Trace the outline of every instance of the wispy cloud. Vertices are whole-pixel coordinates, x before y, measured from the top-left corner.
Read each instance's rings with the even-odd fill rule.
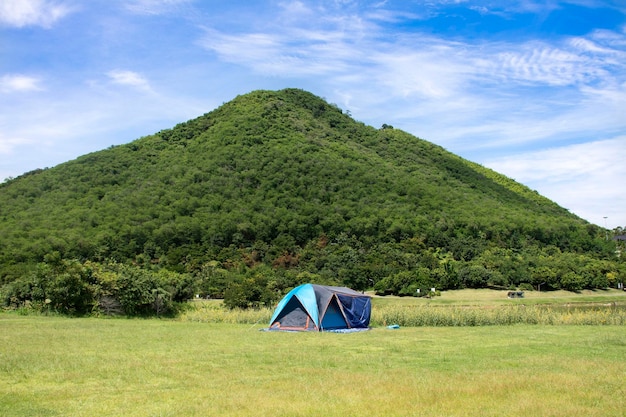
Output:
[[[498,159],[488,162],[489,166],[495,167],[499,170],[508,172],[512,177],[520,180],[533,182],[539,180],[554,184],[571,181],[587,177],[592,173],[605,173],[609,176],[614,176],[616,167],[626,173],[626,168],[620,168],[624,165],[621,161],[626,150],[626,135],[608,140],[589,142],[516,155]],[[619,176],[614,180],[620,180]]]
[[[623,191],[623,180],[626,176],[626,167],[623,163],[623,156],[626,152],[626,136],[620,136],[611,139],[572,145],[516,155],[486,161],[484,165],[504,174],[537,190],[542,194],[568,208],[576,207],[576,214],[600,225],[604,216],[614,219],[623,219],[623,208],[626,204],[626,195]],[[608,200],[611,204],[607,205]]]
[[[587,61],[581,56],[569,51],[540,44],[536,45],[524,45],[523,51],[509,51],[498,54],[497,61],[502,65],[501,75],[513,81],[533,83],[544,85],[562,86],[584,82],[589,79],[601,76],[597,68],[591,67]]]
[[[3,0],[0,3],[0,25],[14,26],[19,28],[27,26],[40,26],[45,28],[49,28],[57,21],[74,10],[66,3],[49,0]]]
[[[0,77],[0,92],[3,93],[18,92],[37,91],[42,90],[41,81],[39,78],[21,74],[7,74]]]
[[[325,39],[320,39],[321,34],[312,32],[300,31],[298,41],[294,43],[294,37],[287,34],[257,33],[250,33],[238,35],[231,35],[207,29],[207,35],[199,42],[201,46],[216,53],[223,61],[244,65],[258,73],[270,75],[279,75],[287,77],[294,77],[308,75],[321,75],[342,72],[348,65],[346,53],[349,49],[345,43],[336,39],[337,37],[329,33],[324,34]]]
[[[378,52],[372,55],[376,83],[386,88],[389,97],[411,97],[436,101],[441,100],[448,100],[459,95],[464,88],[471,62],[467,56],[462,58],[455,44],[443,42],[441,40],[426,37],[418,41],[419,47],[405,45],[395,46],[390,45],[385,48],[376,48]]]
[[[29,139],[25,138],[17,137],[6,137],[0,133],[0,155],[8,155],[12,153],[16,147],[33,143],[33,141]],[[0,182],[2,179],[1,174],[0,176]]]
[[[340,12],[342,4],[351,2],[323,2],[319,4],[308,2],[296,1],[280,3],[275,15],[264,24],[257,24],[253,30],[242,29],[221,31],[213,27],[205,28],[205,36],[197,43],[202,47],[215,53],[221,60],[242,65],[262,75],[277,75],[294,78],[304,76],[323,76],[347,73],[359,69],[367,64],[369,52],[374,51],[363,47],[368,41],[368,33],[376,28],[374,23],[353,12]],[[365,60],[363,64],[356,65],[360,60]]]
[[[279,3],[280,7],[282,7],[286,16],[290,18],[299,18],[305,16],[309,16],[313,13],[310,7],[301,1],[287,1]]]
[[[136,72],[127,70],[116,70],[108,71],[107,75],[111,80],[115,84],[132,87],[145,92],[152,92],[152,88],[146,78]]]
[[[576,132],[598,132],[599,126],[613,132],[626,128],[626,120],[614,115],[626,106],[626,98],[621,92],[626,84],[626,58],[623,47],[626,37],[623,32],[597,31],[585,36],[565,38],[549,44],[541,40],[519,41],[458,41],[421,33],[407,34],[377,25],[381,18],[410,19],[402,14],[373,9],[362,14],[350,24],[344,24],[354,15],[321,8],[310,10],[298,3],[291,20],[279,27],[270,23],[264,28],[257,27],[254,32],[224,32],[209,28],[200,43],[223,61],[237,64],[257,73],[294,78],[312,76],[323,77],[339,97],[349,97],[356,107],[351,109],[356,116],[387,121],[394,119],[405,124],[400,125],[416,134],[444,144],[455,151],[496,148],[513,145],[534,144]],[[537,6],[529,1],[524,7],[528,10]],[[305,15],[315,12],[315,20]]]
[[[624,68],[623,52],[600,39],[578,37],[558,44],[547,44],[537,41],[518,43],[497,42],[476,44],[452,41],[418,33],[410,37],[398,34],[397,40],[392,43],[383,34],[385,30],[376,26],[375,20],[351,19],[359,23],[348,25],[344,23],[354,16],[318,15],[315,20],[325,23],[313,26],[304,19],[282,27],[268,26],[265,31],[226,33],[210,28],[200,45],[215,52],[224,61],[240,64],[259,72],[273,74],[339,74],[346,71],[378,70],[379,74],[387,74],[384,82],[400,95],[415,94],[436,97],[446,97],[455,89],[468,89],[462,86],[477,81],[502,88],[502,82],[553,87],[594,83],[607,77],[606,66],[620,65]],[[625,39],[622,33],[619,39]]]
[[[126,8],[130,11],[134,13],[148,15],[156,15],[170,12],[177,7],[186,3],[189,3],[193,0],[131,0],[126,3]]]

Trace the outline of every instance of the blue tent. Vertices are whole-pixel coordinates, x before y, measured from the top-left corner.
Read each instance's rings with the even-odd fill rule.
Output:
[[[311,331],[354,329],[368,329],[371,311],[371,301],[370,297],[345,287],[337,287],[312,284],[303,284],[290,291],[278,304],[270,321],[270,330]]]

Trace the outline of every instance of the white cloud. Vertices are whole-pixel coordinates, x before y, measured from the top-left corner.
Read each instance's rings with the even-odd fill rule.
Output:
[[[614,134],[626,130],[626,119],[620,115],[626,107],[626,59],[623,48],[626,37],[624,33],[601,31],[548,44],[537,40],[524,42],[502,41],[460,42],[423,34],[393,33],[376,25],[381,19],[381,10],[370,10],[358,19],[351,19],[351,12],[317,8],[315,19],[288,20],[279,27],[272,24],[239,33],[208,30],[199,44],[212,51],[223,61],[240,65],[256,73],[295,79],[313,76],[323,79],[327,90],[321,95],[333,94],[336,98],[350,97],[351,110],[356,117],[376,123],[391,123],[417,135],[444,145],[453,151],[504,149],[508,146],[538,145],[544,141],[584,135]],[[533,2],[525,2],[526,9],[535,7]]]
[[[381,8],[377,8],[369,12],[364,16],[368,19],[375,21],[390,23],[397,23],[404,22],[408,20],[420,20],[424,19],[429,15],[425,14],[419,14],[412,12],[407,12],[397,11],[386,9]],[[380,5],[376,5],[375,7],[383,7],[384,3]]]
[[[626,226],[626,213],[623,209],[626,205],[626,193],[622,182],[626,176],[626,167],[623,163],[623,156],[626,152],[626,135],[610,139],[572,145],[516,155],[485,161],[484,165],[508,176],[538,191],[543,195],[559,203],[563,207],[572,209],[578,215],[587,220],[600,225],[604,225],[603,217],[608,216],[607,223],[609,227]]]
[[[12,154],[15,148],[19,146],[27,145],[32,143],[32,140],[26,138],[16,137],[6,137],[0,134],[0,154],[7,155]]]
[[[240,35],[229,35],[220,32],[209,30],[205,38],[201,41],[201,45],[215,52],[223,59],[227,61],[242,64],[248,66],[257,64],[261,64],[265,61],[270,63],[274,61],[279,52],[282,48],[282,39],[272,34],[256,33],[251,33]]]
[[[521,51],[512,51],[504,52],[498,55],[498,62],[502,65],[501,74],[510,79],[522,82],[527,82],[557,86],[564,86],[584,81],[590,77],[596,78],[602,75],[601,71],[591,66],[579,55],[562,49],[541,45],[528,45]]]
[[[72,11],[71,7],[61,2],[48,0],[2,0],[0,3],[0,24],[21,28],[27,26],[41,26],[46,28],[51,27],[54,23],[68,14]]]
[[[298,31],[298,41],[294,41],[294,34],[253,33],[238,35],[229,35],[208,29],[206,36],[200,42],[201,46],[216,53],[223,60],[248,67],[257,73],[290,77],[306,75],[323,75],[344,71],[348,63],[346,54],[353,54],[343,41],[336,40],[336,34]]]
[[[170,12],[180,5],[190,2],[192,0],[131,0],[126,5],[127,9],[134,13],[148,15],[156,15]]]
[[[202,47],[217,54],[221,60],[242,65],[259,74],[276,76],[295,77],[310,75],[321,76],[344,74],[348,71],[358,71],[364,66],[356,62],[363,61],[368,62],[368,55],[376,51],[367,47],[369,34],[373,33],[377,30],[374,24],[355,13],[341,12],[339,3],[334,8],[326,2],[319,5],[309,7],[300,1],[279,3],[281,7],[272,18],[260,25],[255,25],[253,30],[245,30],[237,32],[231,28],[226,32],[207,27],[205,36],[198,42]]]
[[[595,39],[577,38],[558,44],[549,45],[541,42],[514,43],[498,42],[474,44],[449,41],[431,36],[418,35],[398,37],[392,41],[374,24],[380,11],[374,11],[369,21],[349,15],[317,14],[315,19],[289,20],[289,24],[278,27],[269,25],[264,30],[237,34],[208,30],[200,45],[215,52],[224,61],[243,65],[259,73],[284,75],[311,74],[317,75],[342,74],[346,71],[378,73],[378,79],[400,96],[412,94],[440,98],[468,90],[478,82],[503,88],[521,86],[567,87],[597,82],[607,78],[607,67],[624,66],[623,52],[616,46],[611,46],[609,41],[602,43],[602,36],[594,34]]]
[[[521,0],[514,2],[503,2],[505,10],[509,12],[520,13],[531,13],[535,14],[539,16],[545,16],[549,14],[552,10],[558,9],[559,5],[557,1],[533,0]]]
[[[575,37],[570,40],[570,44],[575,48],[583,52],[605,54],[614,54],[618,52],[614,49],[608,48],[601,46],[597,43],[590,39],[579,37]]]
[[[388,92],[395,96],[408,96],[415,95],[421,99],[446,100],[458,95],[466,79],[467,63],[465,59],[458,60],[449,56],[458,54],[454,45],[447,45],[432,39],[432,43],[428,42],[420,43],[419,47],[411,49],[399,48],[389,48],[380,50],[373,57],[377,80],[380,85],[388,87]]]
[[[284,10],[284,14],[288,17],[294,18],[298,17],[309,16],[312,12],[310,8],[301,1],[291,1],[287,2],[283,2],[279,4]]]
[[[36,91],[42,90],[40,83],[40,79],[38,78],[20,74],[8,74],[0,77],[0,92],[3,93],[17,92]]]
[[[125,70],[112,70],[107,73],[108,76],[114,84],[129,86],[133,87],[146,92],[151,92],[152,90],[148,81],[142,76],[140,74],[133,71]]]
[[[501,45],[505,49],[500,52],[496,50],[490,61],[494,67],[484,69],[490,72],[496,72],[504,80],[517,82],[551,86],[563,86],[585,84],[601,82],[617,69],[617,73],[623,73],[625,68],[626,53],[623,49],[626,38],[613,32],[611,37],[605,33],[595,32],[586,37],[573,37],[565,40],[559,44],[555,43],[550,45],[542,42],[529,42],[522,44]],[[493,45],[498,48],[497,44]]]

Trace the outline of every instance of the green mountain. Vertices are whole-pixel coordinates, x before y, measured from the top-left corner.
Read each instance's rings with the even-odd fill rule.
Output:
[[[261,265],[295,275],[306,273],[324,280],[366,287],[403,272],[438,269],[446,259],[455,263],[457,279],[450,286],[468,285],[459,271],[489,254],[500,253],[500,258],[514,257],[521,252],[537,254],[550,248],[551,253],[572,253],[601,259],[611,252],[598,227],[591,225],[526,187],[488,169],[461,158],[433,144],[386,125],[378,129],[359,123],[335,106],[303,90],[287,89],[279,91],[257,91],[243,95],[200,117],[130,143],[95,152],[51,168],[30,172],[0,185],[0,282],[11,282],[48,257],[105,263],[112,261],[192,274],[209,264],[228,270],[244,271]],[[504,275],[501,283],[517,285],[531,280],[480,261],[483,269]]]

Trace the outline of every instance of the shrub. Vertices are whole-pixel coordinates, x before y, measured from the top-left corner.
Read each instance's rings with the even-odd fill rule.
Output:
[[[274,292],[269,288],[275,287],[263,275],[258,274],[251,277],[247,277],[238,282],[232,283],[227,289],[224,294],[224,305],[229,308],[233,309],[238,308],[244,309],[266,307],[273,305],[279,295],[278,293]]]
[[[95,290],[90,270],[77,261],[55,259],[53,263],[40,263],[31,275],[13,282],[4,287],[2,293],[3,304],[9,307],[18,308],[27,306],[31,309],[42,311],[52,310],[63,314],[82,315],[90,312],[96,303]]]
[[[116,297],[127,315],[150,315],[155,313],[158,315],[172,312],[174,307],[173,301],[170,293],[163,288],[158,280],[156,275],[146,270],[134,267],[122,267],[118,281],[118,287]]]

